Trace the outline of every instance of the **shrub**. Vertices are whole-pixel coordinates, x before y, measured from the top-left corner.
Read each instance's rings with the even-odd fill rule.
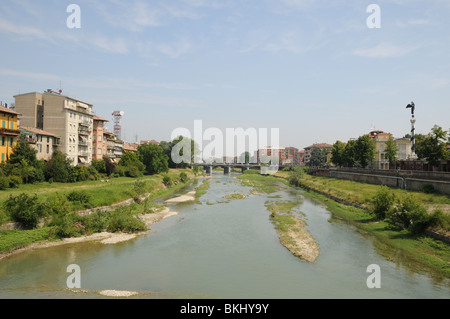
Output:
[[[134,165],[131,164],[127,166],[126,165],[125,170],[126,176],[134,178],[140,177],[143,175],[142,171],[140,171],[138,167]]]
[[[382,186],[377,192],[372,200],[373,211],[371,212],[379,219],[385,219],[388,214],[392,213],[393,207],[397,200],[395,194],[391,192],[387,186]]]
[[[84,227],[81,222],[81,218],[75,213],[66,214],[61,216],[56,216],[49,225],[55,227],[54,232],[55,235],[61,238],[80,237],[83,233]]]
[[[5,176],[0,176],[0,190],[2,190],[6,189],[10,187],[10,182],[9,177]]]
[[[120,207],[112,212],[106,229],[110,232],[128,232],[130,233],[141,230],[145,230],[145,224],[142,220],[137,218],[132,212],[129,206]]]
[[[303,178],[304,172],[303,168],[302,168],[298,166],[294,168],[293,168],[291,172],[290,171],[288,180],[290,184],[297,187],[301,186],[301,182]]]
[[[18,186],[23,183],[22,178],[20,176],[12,175],[13,176],[9,176],[9,187],[14,188],[20,187]]]
[[[167,187],[173,186],[172,185],[173,183],[171,177],[170,177],[166,175],[166,176],[163,177],[163,184]]]
[[[98,210],[92,214],[84,217],[82,221],[85,228],[85,232],[89,234],[106,231],[105,230],[107,229],[110,218],[110,213],[108,212]]]
[[[13,221],[20,223],[24,228],[31,229],[36,228],[41,218],[45,216],[45,206],[38,201],[38,197],[35,195],[31,197],[24,193],[17,196],[11,196],[5,202],[5,209],[9,212],[11,217]]]
[[[179,177],[181,181],[181,182],[186,183],[189,179],[186,173],[182,172],[183,173],[180,173]]]
[[[68,214],[69,210],[68,209],[68,200],[66,196],[62,194],[56,193],[48,198],[45,204],[48,214],[54,217],[57,216],[62,216]]]
[[[84,191],[72,191],[67,195],[67,199],[71,202],[78,203],[85,208],[89,208],[93,206],[92,201],[91,203],[92,198],[90,194],[89,194]]]
[[[114,170],[114,175],[118,177],[122,177],[126,176],[126,167],[124,166],[116,166]]]

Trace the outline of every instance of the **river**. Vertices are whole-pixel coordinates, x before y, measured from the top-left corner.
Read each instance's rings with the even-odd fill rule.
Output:
[[[226,175],[215,171],[210,180],[210,189],[200,199],[201,203],[172,204],[169,208],[180,213],[151,226],[148,233],[132,240],[114,245],[106,245],[98,243],[83,243],[26,251],[3,259],[0,263],[0,298],[100,298],[99,291],[107,289],[139,292],[138,298],[256,298],[260,299],[343,298],[450,298],[450,288],[425,275],[411,272],[377,253],[372,240],[362,235],[351,225],[332,219],[331,215],[323,205],[302,195],[301,191],[284,186],[278,192],[271,194],[251,194],[251,188],[243,185],[235,178],[236,174]],[[312,264],[295,257],[279,242],[277,233],[264,204],[269,200],[300,200],[295,212],[307,222],[307,228],[320,246],[320,257]],[[67,268],[71,264],[78,264],[81,270],[81,292],[69,290],[66,286]],[[380,265],[381,288],[369,289],[366,283],[368,276],[367,267],[373,264]],[[249,195],[243,199],[225,200],[224,194],[241,193]]]

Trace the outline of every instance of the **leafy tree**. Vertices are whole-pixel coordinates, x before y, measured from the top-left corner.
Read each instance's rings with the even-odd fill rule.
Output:
[[[17,164],[21,164],[24,161],[30,165],[34,166],[37,165],[37,156],[36,158],[37,151],[28,144],[27,142],[23,141],[19,141],[15,147],[14,148],[12,153],[11,154],[7,163],[11,165]]]
[[[92,160],[91,165],[91,167],[95,168],[98,173],[105,174],[107,173],[105,160],[103,159],[101,160]]]
[[[187,168],[190,164],[195,162],[197,154],[199,154],[199,149],[197,143],[193,140],[187,137],[179,136],[170,142],[162,141],[159,146],[162,148],[164,153],[168,158],[168,164],[170,168]],[[175,153],[178,149],[179,151],[178,155],[183,156],[184,154],[184,150],[190,148],[191,152],[190,161],[189,163],[183,161],[182,163],[175,163],[172,158],[172,153],[175,147]]]
[[[109,176],[111,176],[114,171],[116,167],[116,165],[114,163],[108,156],[104,156],[103,159],[105,163],[106,173]]]
[[[143,144],[138,147],[138,155],[140,160],[145,166],[145,170],[146,174],[152,175],[157,174],[163,172],[168,172],[168,165],[169,157],[165,154],[163,150],[160,146],[152,144]]]
[[[44,205],[39,202],[36,194],[32,197],[24,193],[21,194],[17,196],[10,196],[5,202],[5,209],[9,212],[11,217],[13,220],[22,224],[22,226],[28,229],[33,229],[37,227],[41,218],[45,215],[46,210]]]
[[[382,220],[386,218],[386,216],[391,214],[394,208],[394,204],[396,203],[397,199],[394,193],[386,186],[381,186],[375,195],[372,200],[372,208],[373,208],[372,212],[377,218]]]
[[[376,151],[375,141],[367,135],[364,135],[359,137],[356,141],[355,148],[355,158],[361,167],[365,168],[372,162],[375,157]]]
[[[346,144],[340,141],[338,141],[333,145],[332,152],[332,162],[337,166],[344,166],[346,163],[345,158],[345,154]]]
[[[140,161],[139,156],[137,153],[129,152],[125,152],[122,156],[120,161],[118,165],[126,168],[125,169],[124,171],[126,176],[133,177],[138,177],[142,176],[144,171],[145,171],[145,165]]]
[[[311,151],[311,156],[309,161],[308,166],[319,166],[325,164],[327,161],[327,150],[322,148],[313,148]]]
[[[55,183],[56,182],[66,183],[71,181],[71,176],[72,171],[71,160],[67,158],[66,154],[65,154],[58,150],[53,153],[52,157],[47,164],[46,172],[48,179],[52,179]]]
[[[388,140],[386,141],[385,146],[386,146],[385,151],[386,155],[385,155],[387,160],[388,158],[389,163],[393,163],[395,162],[397,158],[397,154],[398,150],[397,146],[393,139],[392,135],[390,135]]]
[[[240,156],[238,161],[239,163],[248,164],[250,163],[250,157],[251,157],[249,152],[247,151],[245,152],[243,152]]]
[[[351,167],[352,167],[355,165],[356,159],[356,141],[354,140],[349,140],[345,148],[343,156],[343,160],[344,166]]]
[[[430,133],[421,140],[416,143],[416,153],[418,157],[422,159],[426,159],[432,166],[438,166],[441,159],[447,159],[448,153],[446,149],[447,137],[447,131],[445,131],[439,126],[435,125]]]

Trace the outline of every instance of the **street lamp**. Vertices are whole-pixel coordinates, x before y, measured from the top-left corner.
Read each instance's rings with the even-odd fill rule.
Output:
[[[406,108],[410,108],[412,117],[411,120],[411,158],[415,159],[417,157],[415,153],[415,121],[416,123],[415,116],[415,106],[414,102],[412,102],[406,106]]]

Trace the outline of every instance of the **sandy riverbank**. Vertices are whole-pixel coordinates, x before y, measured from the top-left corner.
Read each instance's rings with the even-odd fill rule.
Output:
[[[115,244],[133,239],[143,234],[147,233],[147,230],[142,232],[130,234],[126,233],[115,233],[103,232],[81,237],[67,238],[56,241],[46,241],[38,243],[34,243],[25,247],[17,249],[7,253],[0,254],[0,260],[8,256],[29,250],[45,248],[69,244],[94,241],[104,244]],[[145,222],[147,227],[157,223],[167,218],[177,215],[178,213],[170,210],[169,208],[166,208],[161,211],[150,214],[138,216]]]
[[[179,196],[165,201],[167,203],[181,203],[191,201],[195,201],[195,191],[190,191],[192,192],[189,192],[184,195]]]

